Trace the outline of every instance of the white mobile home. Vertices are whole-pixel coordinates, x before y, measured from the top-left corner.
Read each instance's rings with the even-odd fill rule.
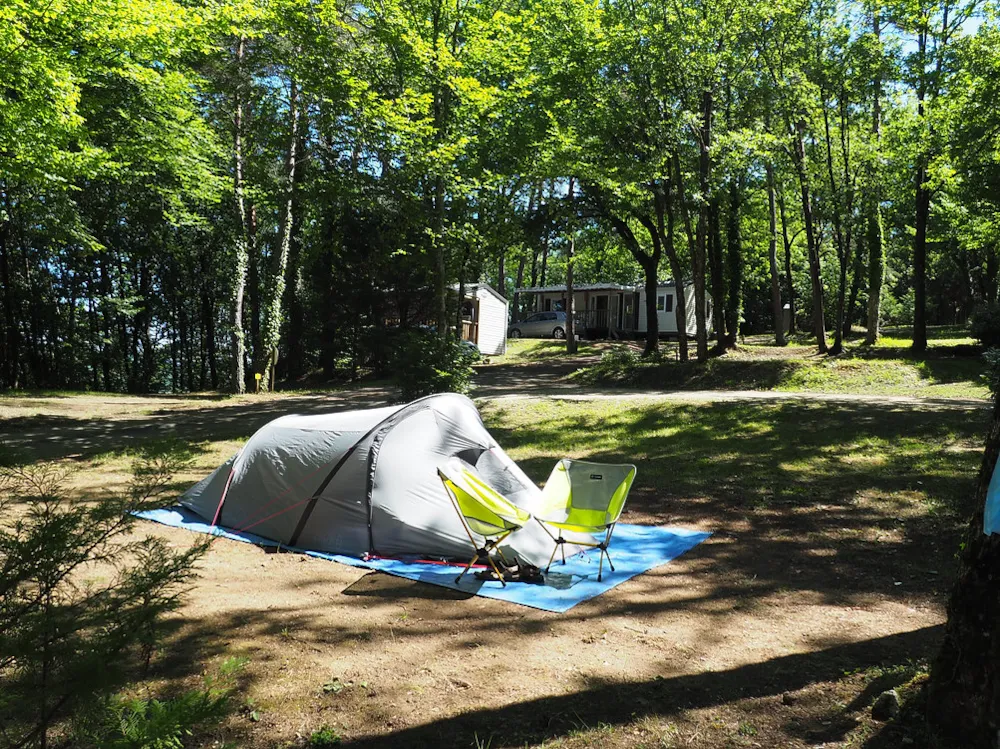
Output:
[[[671,281],[660,282],[657,291],[656,305],[659,334],[676,335],[680,329],[677,318],[676,309],[677,287]],[[693,338],[696,334],[696,308],[693,284],[684,284],[686,325],[684,326],[687,336]],[[644,287],[639,287],[636,332],[644,334],[648,331],[647,322],[646,293]],[[712,326],[712,303],[706,292],[706,324],[709,331]]]
[[[483,355],[500,355],[505,353],[509,306],[508,300],[486,283],[475,283],[464,286],[464,297],[462,301],[462,339],[475,343]],[[457,291],[457,286],[452,287]]]
[[[630,286],[608,283],[575,285],[573,296],[578,330],[589,338],[615,337],[620,338],[642,335],[647,332],[646,295],[644,285]],[[567,289],[565,285],[516,289],[518,294],[528,299],[527,309],[538,312],[567,311]],[[679,331],[676,316],[676,288],[672,281],[662,281],[657,290],[657,314],[659,334],[666,336],[676,336]],[[693,285],[685,284],[686,319],[685,332],[691,338],[696,332],[694,294]],[[712,309],[711,300],[707,300],[707,323],[711,329]]]

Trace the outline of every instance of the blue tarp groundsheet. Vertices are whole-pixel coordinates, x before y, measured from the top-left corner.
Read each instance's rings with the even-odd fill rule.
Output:
[[[366,559],[296,548],[288,550],[357,567],[381,571],[412,580],[553,612],[563,613],[577,604],[597,596],[637,575],[668,562],[689,550],[709,537],[710,533],[674,528],[617,524],[610,549],[616,571],[611,572],[605,563],[602,582],[597,580],[599,558],[596,551],[580,554],[568,559],[566,565],[554,562],[544,584],[510,583],[504,588],[498,581],[481,581],[474,578],[472,570],[456,585],[455,578],[462,567],[424,562],[376,558]],[[139,513],[140,517],[166,525],[272,548],[276,542],[251,534],[210,525],[182,507],[167,509]]]

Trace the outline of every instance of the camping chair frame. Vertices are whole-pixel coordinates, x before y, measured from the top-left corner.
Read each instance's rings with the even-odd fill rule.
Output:
[[[563,520],[543,516],[535,518],[553,541],[554,547],[546,569],[548,573],[557,552],[561,551],[562,563],[566,563],[565,544],[570,543],[580,546],[599,549],[599,566],[598,581],[603,580],[603,559],[607,557],[610,570],[615,571],[608,549],[615,528],[636,475],[636,467],[631,464],[603,464],[564,459],[559,461],[550,476],[550,483],[560,470],[566,472],[565,482],[567,491],[566,504],[567,518]],[[607,497],[607,503],[602,511],[599,505],[587,507],[573,506],[573,482],[569,469],[574,463],[584,465],[589,472],[603,469],[628,469],[612,494]],[[586,517],[574,520],[574,514],[580,511],[603,512],[603,522],[588,521]],[[563,537],[564,530],[590,534],[591,540],[568,540]],[[559,530],[557,535],[552,532],[550,525]],[[603,532],[604,536],[599,542],[596,537]],[[591,479],[603,477],[590,475]]]
[[[497,534],[487,534],[479,533],[483,538],[485,542],[482,547],[476,542],[474,534],[463,512],[453,491],[449,486],[450,480],[439,468],[438,473],[446,492],[462,523],[464,529],[473,547],[476,551],[473,557],[455,579],[455,584],[459,583],[464,575],[481,559],[485,559],[496,575],[502,586],[507,587],[503,574],[492,557],[492,551],[496,553],[505,566],[509,564],[498,546],[519,527],[507,528],[496,526]]]
[[[603,568],[603,559],[607,557],[611,572],[615,571],[608,549],[616,522],[607,526],[604,540],[599,542],[591,542],[579,540],[567,541],[562,535],[562,530],[560,529],[558,536],[553,535],[544,520],[535,518],[552,540],[555,545],[545,570],[548,573],[557,552],[561,551],[562,565],[566,565],[565,546],[566,542],[574,545],[600,549],[598,582],[602,580]]]

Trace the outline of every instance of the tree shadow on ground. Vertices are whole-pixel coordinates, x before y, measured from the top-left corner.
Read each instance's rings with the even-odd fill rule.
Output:
[[[686,710],[716,706],[739,700],[772,697],[799,690],[818,682],[836,679],[849,669],[895,662],[932,647],[940,636],[942,627],[929,627],[915,631],[866,641],[837,645],[808,653],[789,655],[724,671],[707,672],[638,682],[595,682],[586,689],[563,695],[549,696],[492,709],[478,710],[383,735],[346,741],[343,745],[355,749],[371,749],[400,746],[410,748],[472,745],[489,737],[494,748],[521,746],[553,739],[579,729],[581,719],[589,726],[626,724],[646,716],[673,717]]]
[[[39,415],[0,420],[0,443],[6,451],[24,462],[70,458],[86,458],[98,454],[132,450],[150,443],[180,440],[189,443],[247,438],[269,421],[282,415],[328,413],[389,405],[397,397],[394,391],[376,388],[355,391],[330,393],[322,395],[300,395],[256,401],[247,401],[201,408],[180,410],[159,409],[152,414],[120,419],[79,418],[57,415]]]
[[[807,589],[819,592],[832,604],[849,604],[874,593],[902,600],[931,598],[954,566],[953,554],[971,502],[979,442],[987,415],[925,406],[852,403],[820,404],[793,401],[776,403],[644,404],[597,413],[566,403],[562,417],[521,429],[509,407],[500,405],[486,415],[492,432],[507,450],[534,455],[518,462],[533,479],[543,481],[558,458],[569,456],[604,462],[636,462],[639,471],[622,521],[703,527],[717,534],[696,552],[697,564],[722,576],[717,594],[737,601],[781,589]]]

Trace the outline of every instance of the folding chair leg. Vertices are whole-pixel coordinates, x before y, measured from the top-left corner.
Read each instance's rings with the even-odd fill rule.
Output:
[[[565,540],[560,536],[558,543],[561,549],[562,561],[563,565],[567,564],[566,563],[565,550]]]
[[[473,558],[456,578],[454,583],[458,584],[462,578],[475,563],[479,560],[480,556],[478,552]]]
[[[546,567],[546,572],[548,572],[552,562],[559,548],[560,545],[557,541],[553,548],[552,555],[551,553],[550,559]]]
[[[498,568],[492,558],[488,556],[487,560],[492,568],[498,579],[501,583],[502,587],[506,587],[506,583],[504,580],[503,575]]]

